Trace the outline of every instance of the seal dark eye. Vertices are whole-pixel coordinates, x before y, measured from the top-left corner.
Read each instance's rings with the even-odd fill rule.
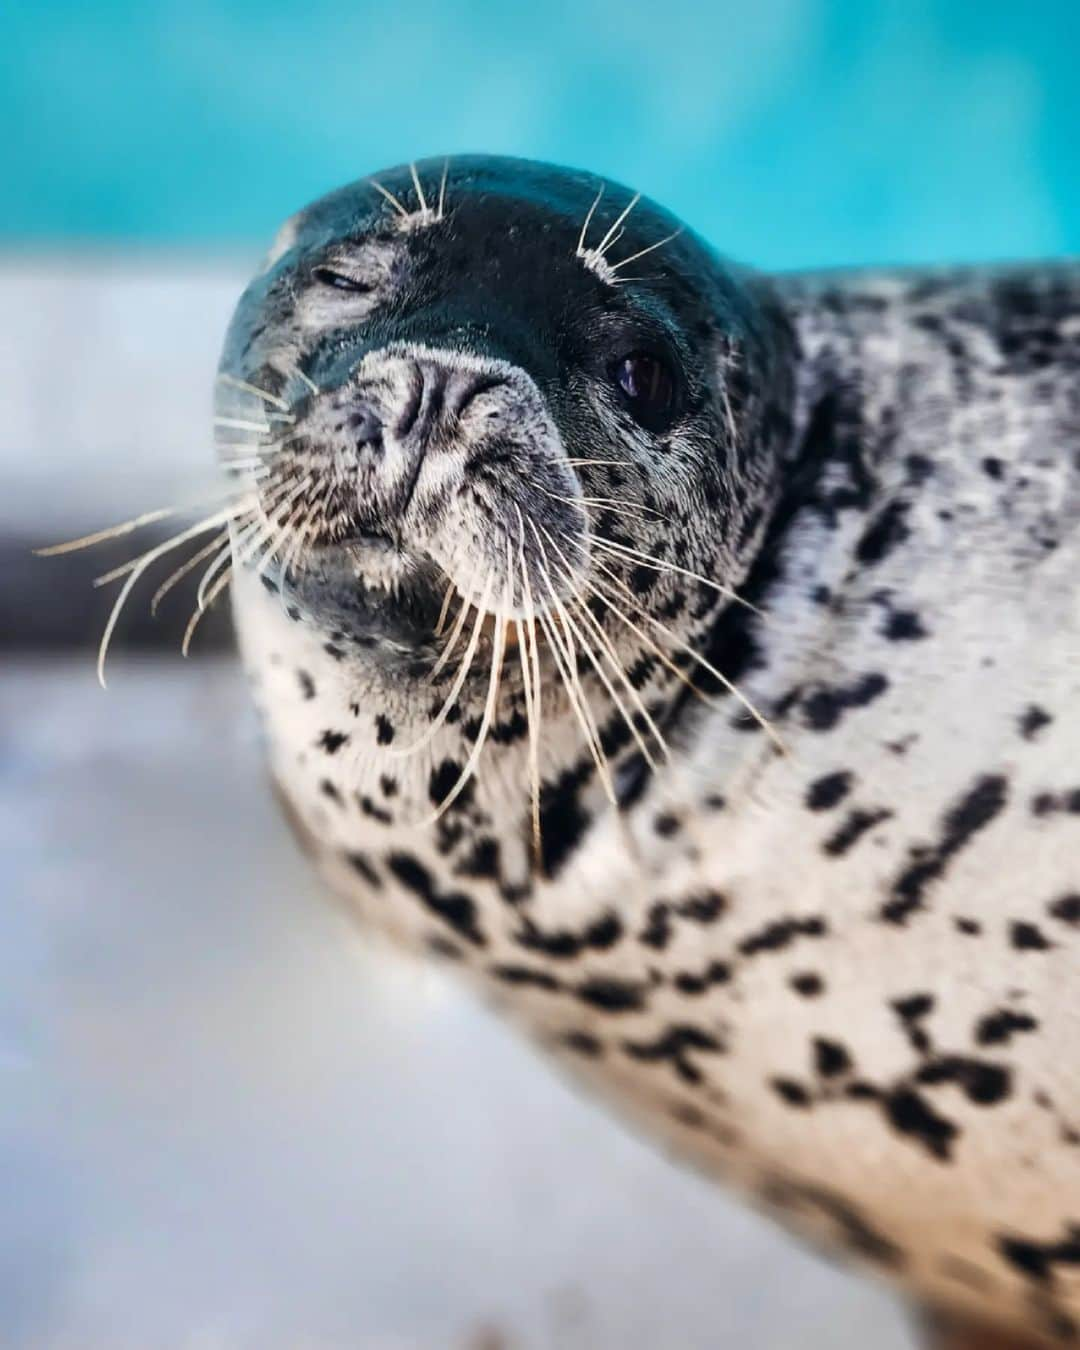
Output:
[[[661,358],[648,352],[638,351],[619,358],[610,368],[610,376],[619,389],[630,413],[641,426],[652,433],[667,430],[674,418],[676,407],[676,379],[670,366]]]
[[[341,290],[357,293],[365,294],[370,292],[372,288],[364,282],[354,277],[326,267],[317,267],[313,273],[314,279],[321,284],[331,286]]]

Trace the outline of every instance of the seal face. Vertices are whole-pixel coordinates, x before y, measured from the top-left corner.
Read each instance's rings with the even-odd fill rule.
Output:
[[[759,278],[731,267],[657,206],[587,175],[516,161],[477,158],[404,167],[333,194],[293,217],[240,303],[223,352],[218,423],[243,507],[233,526],[235,616],[281,795],[321,871],[368,922],[452,963],[578,1072],[695,1160],[814,1238],[853,1255],[924,1300],[1065,1341],[1080,1324],[1080,1074],[1067,1050],[1080,1017],[1080,730],[1080,404],[1080,267]]]

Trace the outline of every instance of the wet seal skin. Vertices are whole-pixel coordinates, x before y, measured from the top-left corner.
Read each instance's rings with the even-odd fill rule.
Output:
[[[328,195],[289,220],[239,304],[225,343],[217,395],[221,457],[238,493],[229,518],[235,620],[279,791],[319,870],[365,922],[461,972],[583,1081],[668,1144],[808,1238],[890,1280],[953,1329],[988,1324],[1010,1344],[1076,1342],[1080,1320],[1080,1067],[1080,729],[1080,268],[1074,264],[766,276],[730,264],[660,206],[590,174],[516,160],[472,157],[398,167]]]

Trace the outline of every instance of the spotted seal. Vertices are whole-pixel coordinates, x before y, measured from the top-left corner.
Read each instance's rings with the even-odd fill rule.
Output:
[[[230,518],[235,619],[281,797],[322,873],[366,921],[456,968],[598,1091],[679,1152],[807,1236],[866,1265],[963,1330],[983,1321],[1015,1344],[1080,1336],[1080,731],[1080,266],[764,276],[729,264],[656,204],[591,175],[518,160],[477,157],[402,167],[328,195],[290,220],[240,302],[223,348],[218,421],[246,508]]]

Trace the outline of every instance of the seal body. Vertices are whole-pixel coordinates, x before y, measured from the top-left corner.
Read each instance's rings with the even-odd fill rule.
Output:
[[[306,537],[285,530],[258,567],[236,547],[235,616],[280,791],[322,873],[367,922],[455,966],[578,1075],[676,1150],[812,1239],[883,1274],[924,1304],[1066,1343],[1080,1334],[1080,266],[759,277],[731,270],[659,212],[613,187],[597,206],[598,180],[514,161],[452,164],[436,211],[437,164],[395,172],[317,204],[299,217],[238,310],[222,369],[281,401],[288,430],[258,451],[283,497],[322,495]],[[458,629],[459,684],[440,654],[437,578],[475,624]]]

